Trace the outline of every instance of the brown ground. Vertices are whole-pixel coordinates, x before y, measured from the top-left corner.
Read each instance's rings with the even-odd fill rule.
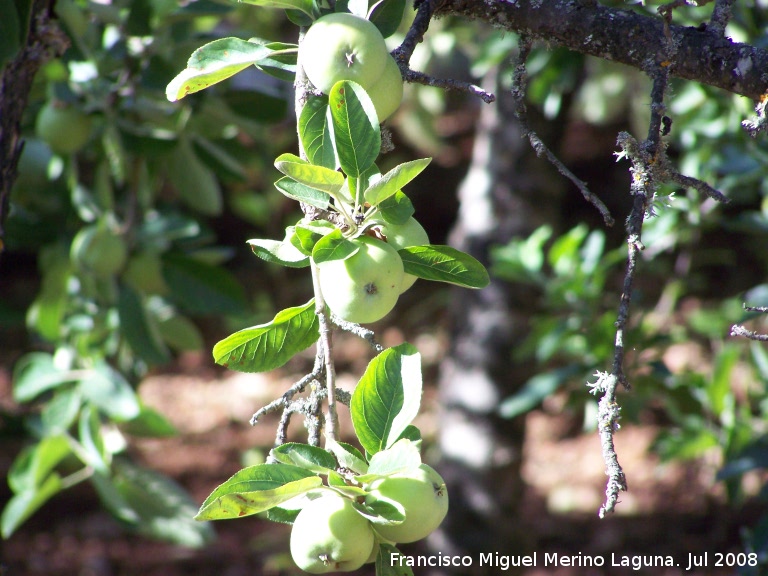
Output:
[[[673,555],[680,567],[643,570],[638,572],[671,576],[685,573],[689,554],[708,554],[709,568],[695,573],[730,574],[734,571],[714,568],[716,552],[740,551],[739,525],[753,521],[757,511],[734,513],[724,506],[721,491],[714,481],[715,463],[661,464],[647,450],[656,432],[652,426],[625,426],[617,436],[617,448],[629,479],[630,491],[624,495],[615,515],[601,521],[596,516],[604,488],[604,472],[596,435],[569,432],[574,426],[558,413],[555,400],[529,416],[524,475],[531,489],[519,519],[536,540],[537,567],[526,570],[526,576],[553,576],[638,573],[631,568],[610,567],[612,551],[619,562],[621,555]],[[101,509],[88,485],[60,494],[8,541],[0,542],[0,563],[2,576],[143,576],[210,575],[221,576],[298,574],[287,555],[288,527],[250,519],[216,522],[217,541],[203,550],[187,550],[127,534]],[[165,413],[183,434],[173,439],[137,441],[132,449],[140,461],[179,480],[200,503],[212,489],[241,467],[243,455],[257,459],[273,442],[274,424],[267,422],[253,428],[247,423],[253,411],[275,397],[294,379],[291,374],[248,375],[215,371],[209,367],[207,357],[191,357],[180,363],[176,372],[154,376],[144,381],[140,392],[147,403]],[[543,566],[545,552],[575,555],[602,557],[606,564],[603,568]],[[424,414],[417,423],[427,433],[434,428],[431,406],[434,394],[427,390]],[[0,450],[0,469],[6,472],[16,447]],[[8,406],[7,379],[0,378],[0,402]],[[341,374],[342,387],[354,384],[354,376]],[[499,567],[488,569],[487,574],[507,573]],[[294,430],[296,440],[301,438],[298,425]]]

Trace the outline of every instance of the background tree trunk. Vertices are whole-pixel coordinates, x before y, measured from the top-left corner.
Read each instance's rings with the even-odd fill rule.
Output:
[[[451,347],[441,368],[439,391],[442,409],[439,440],[442,458],[440,470],[451,489],[450,515],[429,543],[434,551],[446,554],[469,554],[475,561],[474,573],[465,568],[456,571],[463,574],[488,572],[476,566],[479,554],[497,551],[504,554],[525,553],[531,550],[515,517],[524,488],[521,476],[522,452],[525,430],[523,417],[510,420],[498,416],[499,403],[520,388],[532,374],[532,366],[513,362],[513,350],[527,336],[530,313],[535,309],[537,294],[529,288],[492,277],[491,286],[479,291],[455,290],[452,307]],[[469,170],[459,189],[460,208],[449,243],[489,265],[489,249],[514,237],[527,235],[540,225],[557,222],[561,182],[551,178],[551,169],[537,158],[515,122],[512,96],[500,86],[498,70],[486,77],[484,88],[498,95],[497,104],[482,106]]]

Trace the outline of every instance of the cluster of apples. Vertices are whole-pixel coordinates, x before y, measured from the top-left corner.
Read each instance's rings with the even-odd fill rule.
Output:
[[[417,277],[404,272],[403,263],[396,251],[407,247],[427,244],[429,240],[424,228],[413,218],[402,224],[393,224],[374,217],[359,228],[366,232],[352,239],[358,250],[348,259],[327,261],[318,265],[320,288],[331,311],[342,319],[357,323],[375,322],[390,312],[403,292],[412,286]],[[308,30],[300,46],[299,60],[308,78],[318,90],[328,93],[336,82],[343,80],[354,81],[363,87],[371,99],[380,122],[386,119],[400,106],[403,95],[403,81],[398,65],[387,50],[384,38],[375,25],[367,19],[348,13],[334,13],[319,18]]]
[[[436,529],[446,516],[448,508],[448,495],[444,481],[437,472],[426,464],[422,464],[413,470],[380,478],[363,487],[368,494],[361,498],[360,504],[375,507],[376,502],[384,502],[393,506],[405,516],[405,520],[398,524],[377,523],[360,513],[353,500],[330,489],[323,489],[319,497],[309,502],[298,515],[293,525],[290,540],[290,549],[294,562],[304,571],[315,574],[353,571],[367,563],[376,561],[381,543],[409,543],[423,539]]]
[[[379,122],[382,122],[399,108],[403,95],[403,80],[398,65],[387,49],[384,38],[376,26],[369,20],[349,13],[333,13],[320,18],[312,24],[300,45],[299,59],[308,78],[317,89],[327,94],[335,83],[341,80],[349,80],[360,84],[370,96],[376,110]]]

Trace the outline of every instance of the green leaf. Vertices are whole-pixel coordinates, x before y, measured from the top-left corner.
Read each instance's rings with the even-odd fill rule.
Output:
[[[242,314],[246,307],[246,299],[244,289],[234,276],[221,266],[215,266],[185,255],[176,254],[163,257],[163,277],[171,290],[171,298],[183,308],[192,313],[216,315],[225,314]]]
[[[393,562],[392,558],[398,558],[402,556],[400,552],[394,545],[382,543],[380,545],[379,552],[376,558],[375,564],[376,568],[376,576],[414,576],[412,569],[406,565],[402,565],[398,562]]]
[[[305,14],[314,20],[317,16],[315,11],[314,2],[311,0],[239,0],[244,3],[270,8],[273,8],[289,10],[297,10]]]
[[[170,82],[166,89],[166,96],[169,101],[174,102],[189,94],[197,92],[226,79],[269,56],[272,50],[263,44],[230,37],[215,40],[195,50],[188,60],[187,67]]]
[[[91,467],[98,472],[105,474],[109,474],[109,467],[107,463],[107,456],[106,451],[101,433],[101,422],[97,410],[91,406],[85,406],[81,412],[79,421],[78,432],[78,436],[82,449],[76,453],[83,461],[83,463]]]
[[[373,475],[388,475],[418,468],[422,463],[419,450],[416,444],[406,439],[402,439],[397,441],[388,449],[377,452],[371,457],[368,470],[368,474]]]
[[[397,191],[394,195],[388,197],[378,205],[378,211],[385,221],[391,224],[403,224],[409,220],[415,212],[413,205],[407,195],[401,191]]]
[[[297,44],[292,44],[277,42],[270,42],[263,45],[271,50],[270,55],[258,61],[255,66],[270,75],[285,81],[293,83],[295,76],[297,62],[298,48]],[[250,38],[250,42],[261,43],[260,39]]]
[[[94,487],[102,504],[114,517],[121,521],[135,526],[139,523],[141,519],[138,514],[130,505],[115,485],[110,476],[101,472],[95,472],[89,479]]]
[[[212,348],[215,362],[232,370],[244,372],[264,372],[280,367],[296,354],[316,342],[319,336],[319,324],[314,308],[314,298],[305,305],[286,309],[278,313],[271,322],[239,331],[220,341]]]
[[[316,243],[325,236],[332,232],[336,228],[331,224],[324,221],[316,221],[307,223],[301,222],[296,225],[295,230],[295,235],[291,239],[293,245],[307,255],[311,255]]]
[[[188,139],[182,137],[177,145],[169,156],[166,167],[169,178],[184,203],[194,210],[207,216],[215,216],[221,214],[223,206],[222,192],[218,182],[212,171],[199,159]]]
[[[735,346],[725,346],[719,351],[715,360],[715,365],[711,381],[706,388],[706,392],[710,407],[713,413],[718,416],[721,416],[727,405],[727,396],[732,393],[733,371],[738,362],[741,352],[740,348]]]
[[[101,363],[79,382],[79,389],[84,399],[91,402],[112,420],[121,421],[131,420],[139,415],[141,409],[138,397],[131,386],[120,373],[105,363]]]
[[[319,96],[309,98],[302,110],[298,122],[298,131],[308,159],[311,163],[331,169],[335,169],[337,165],[332,129],[329,120],[327,96]]]
[[[8,472],[7,479],[8,484],[13,492],[18,493],[28,491],[41,486],[54,468],[72,452],[71,447],[64,435],[45,437],[37,443],[22,450],[13,462]]]
[[[236,518],[265,511],[304,493],[322,486],[322,479],[306,469],[286,464],[262,464],[242,469],[214,490],[201,506],[195,520],[212,520]]]
[[[215,536],[210,524],[196,522],[194,518],[196,511],[196,505],[186,491],[171,479],[156,472],[136,465],[124,460],[115,461],[115,473],[112,481],[128,506],[138,515],[139,519],[134,527],[139,533],[156,539],[160,539],[190,548],[199,548],[211,542]]]
[[[579,365],[571,365],[558,369],[533,376],[513,395],[503,400],[498,409],[499,414],[504,418],[510,419],[525,413],[537,407],[542,401],[556,391],[571,377],[580,371]]]
[[[355,502],[354,506],[359,513],[364,516],[372,523],[382,525],[388,525],[401,524],[405,519],[404,509],[400,504],[396,504],[383,500],[375,500],[371,501]]]
[[[276,461],[286,464],[291,464],[319,474],[326,474],[330,471],[335,470],[337,466],[336,460],[332,454],[321,448],[300,443],[290,442],[278,446],[272,449],[270,453]]]
[[[290,177],[283,177],[275,182],[275,186],[281,193],[290,198],[299,202],[315,206],[324,210],[328,208],[330,201],[329,193],[307,185],[297,181]]]
[[[399,164],[366,189],[364,193],[365,200],[372,206],[376,206],[399,191],[406,185],[420,174],[431,162],[431,158],[424,158]]]
[[[333,131],[338,159],[344,173],[358,179],[375,161],[379,154],[381,145],[381,133],[375,109],[368,95],[360,85],[354,82],[344,80],[336,83],[331,89],[329,96],[329,105],[333,122]]]
[[[371,361],[353,393],[350,408],[354,429],[361,444],[368,453],[373,454],[392,446],[418,413],[422,390],[422,382],[420,356],[416,348],[409,344],[405,343],[386,350]]]
[[[77,386],[57,388],[52,399],[43,406],[41,413],[41,424],[46,435],[58,435],[68,430],[75,421],[79,412],[83,399]]]
[[[198,351],[203,348],[204,342],[202,334],[194,322],[187,317],[179,314],[171,314],[173,315],[158,319],[157,324],[158,331],[164,342],[174,350],[181,352],[188,351]]]
[[[148,363],[156,365],[163,364],[170,360],[170,353],[161,340],[153,319],[148,314],[138,293],[126,284],[120,286],[118,301],[118,312],[120,320],[120,331],[136,355]]]
[[[449,283],[468,288],[482,288],[488,285],[490,281],[487,270],[478,260],[467,254],[449,246],[439,245],[424,245],[404,248],[398,251],[402,259],[405,272],[424,279]]]
[[[368,14],[368,19],[374,23],[384,37],[387,38],[396,32],[402,20],[406,6],[406,0],[378,0],[371,8]]]
[[[334,260],[342,260],[348,258],[357,252],[360,248],[356,243],[349,240],[344,237],[340,230],[336,229],[318,241],[315,245],[312,254],[312,258],[317,265],[327,261]]]
[[[279,264],[288,267],[299,268],[309,266],[309,257],[297,248],[291,240],[295,234],[294,227],[287,227],[285,239],[280,241],[265,239],[252,239],[247,242],[251,247],[252,251],[260,258],[268,262]]]
[[[368,470],[368,465],[362,453],[357,448],[347,443],[330,440],[326,440],[326,448],[332,452],[336,458],[340,467],[348,469],[359,474],[365,474]]]
[[[58,387],[63,384],[76,381],[79,375],[74,372],[60,370],[54,364],[53,355],[41,352],[34,352],[25,355],[17,361],[13,373],[13,399],[18,402],[27,402],[44,392]]]
[[[9,538],[21,524],[25,521],[47,501],[62,489],[61,479],[58,474],[51,474],[40,486],[15,494],[6,504],[0,517],[0,533],[3,538]]]
[[[154,438],[172,437],[178,434],[178,430],[164,415],[152,408],[141,404],[140,407],[140,413],[132,420],[121,425],[121,430],[132,436]]]
[[[293,154],[286,153],[279,156],[275,161],[275,166],[279,171],[300,183],[310,187],[327,193],[335,196],[344,184],[344,176],[339,172],[331,168],[313,165]]]

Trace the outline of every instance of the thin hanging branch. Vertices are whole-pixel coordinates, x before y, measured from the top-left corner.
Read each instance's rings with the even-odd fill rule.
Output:
[[[442,5],[442,0],[421,0],[418,4],[416,15],[402,43],[392,53],[400,68],[403,79],[407,82],[431,86],[466,93],[480,98],[486,103],[491,103],[495,101],[495,96],[474,84],[453,79],[439,79],[417,71],[411,70],[409,66],[410,60],[417,45],[421,42],[437,9]]]
[[[523,137],[527,137],[538,157],[544,156],[558,171],[562,175],[568,179],[579,189],[586,201],[596,207],[602,216],[606,225],[613,226],[614,220],[608,209],[600,199],[590,191],[586,183],[575,176],[544,143],[535,131],[529,126],[525,101],[528,79],[527,75],[526,62],[530,53],[532,45],[531,39],[526,36],[521,36],[518,45],[518,52],[517,61],[514,67],[512,93],[515,105],[515,116],[521,128]]]

